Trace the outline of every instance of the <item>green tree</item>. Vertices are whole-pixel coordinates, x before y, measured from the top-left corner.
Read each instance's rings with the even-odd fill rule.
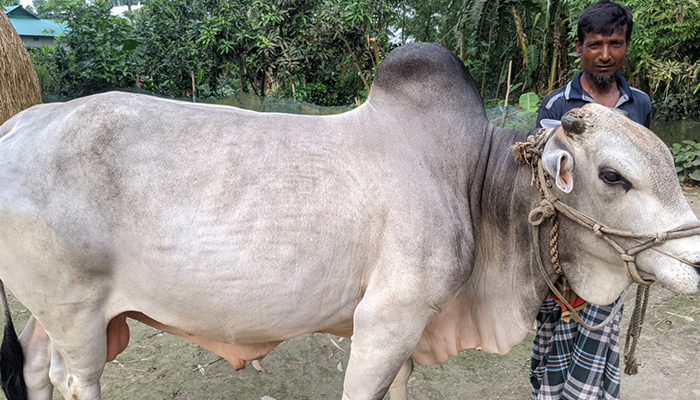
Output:
[[[93,3],[73,3],[68,5],[64,19],[70,29],[58,38],[54,51],[57,64],[63,66],[64,76],[66,83],[65,90],[73,97],[95,93],[115,88],[130,87],[136,81],[132,66],[132,54],[137,44],[134,38],[133,29],[125,19],[110,14],[111,6],[108,2],[97,1]]]
[[[47,19],[54,19],[59,20],[63,18],[66,14],[68,10],[69,6],[74,0],[33,0],[33,5],[35,9],[36,13],[40,18]]]
[[[19,0],[0,0],[0,7],[6,7],[20,5]]]
[[[110,3],[112,7],[116,7],[127,6],[127,11],[131,12],[133,6],[140,5],[144,3],[149,0],[109,0],[109,4]]]

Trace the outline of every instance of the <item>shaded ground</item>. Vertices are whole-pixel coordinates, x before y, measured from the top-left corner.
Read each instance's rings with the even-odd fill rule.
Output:
[[[131,320],[132,338],[128,349],[106,367],[102,380],[104,400],[129,399],[157,400],[164,399],[225,399],[258,400],[266,396],[281,400],[305,400],[340,399],[342,392],[342,383],[350,346],[349,340],[343,340],[324,334],[307,335],[284,343],[264,359],[264,366],[268,372],[258,372],[250,366],[236,373],[225,361],[218,361],[216,356],[182,339],[162,333]],[[636,356],[642,362],[638,376],[623,376],[622,399],[677,400],[700,399],[700,323],[700,302],[692,296],[680,296],[654,285],[644,328]],[[417,366],[409,382],[410,397],[417,400],[458,399],[527,399],[529,395],[528,372],[531,335],[506,356],[491,355],[472,350],[464,352],[443,365],[429,368]],[[16,325],[21,329],[30,315],[20,303],[12,299],[12,307]],[[700,216],[700,190],[686,190],[686,197],[696,213]],[[632,304],[629,300],[625,312],[624,335]]]

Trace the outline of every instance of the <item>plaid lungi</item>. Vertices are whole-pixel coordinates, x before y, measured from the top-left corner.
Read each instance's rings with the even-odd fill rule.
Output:
[[[532,400],[585,400],[620,399],[619,340],[622,308],[608,325],[598,331],[589,331],[573,321],[567,323],[560,319],[561,307],[549,297],[543,304],[537,316],[538,327],[533,344],[533,351],[530,367],[530,379],[532,386]],[[613,308],[621,299],[608,306],[587,305],[580,313],[581,319],[590,325],[601,323],[611,313]]]

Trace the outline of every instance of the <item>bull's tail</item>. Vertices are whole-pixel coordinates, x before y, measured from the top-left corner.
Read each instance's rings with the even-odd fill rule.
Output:
[[[7,298],[2,281],[0,281],[0,300],[2,304],[5,320],[5,325],[3,341],[0,347],[0,375],[2,388],[8,400],[27,400],[28,396],[27,389],[23,373],[24,359],[23,350],[16,334],[12,320]]]

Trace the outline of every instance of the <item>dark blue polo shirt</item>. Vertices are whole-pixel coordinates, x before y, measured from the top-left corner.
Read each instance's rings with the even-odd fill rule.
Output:
[[[537,127],[541,127],[539,122],[543,119],[549,119],[560,120],[563,115],[568,111],[572,109],[581,107],[587,103],[595,103],[592,97],[584,91],[581,85],[580,80],[582,74],[580,71],[567,85],[554,92],[543,100],[539,109],[537,119]],[[640,90],[630,86],[624,78],[620,77],[617,83],[620,93],[620,98],[615,106],[615,108],[629,112],[630,119],[649,128],[650,121],[651,103],[649,96]]]

